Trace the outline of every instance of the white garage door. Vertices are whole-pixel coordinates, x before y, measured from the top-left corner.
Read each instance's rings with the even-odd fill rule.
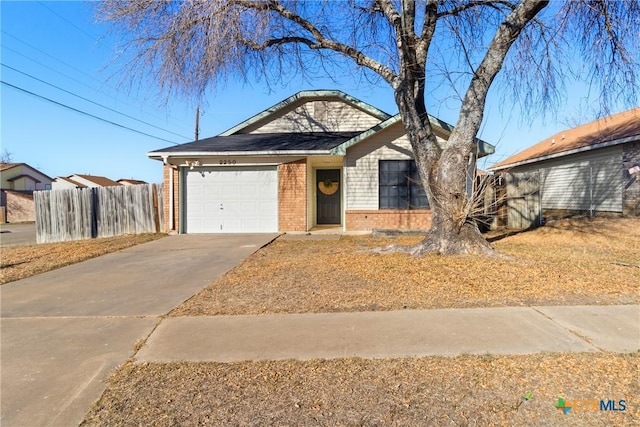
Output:
[[[277,168],[273,166],[249,167],[199,168],[187,171],[186,178],[186,221],[185,228],[187,233],[239,233],[276,232],[278,228],[278,191]]]

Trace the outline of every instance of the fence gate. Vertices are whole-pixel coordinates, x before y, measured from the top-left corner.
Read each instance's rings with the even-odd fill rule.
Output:
[[[533,172],[506,173],[507,194],[508,224],[508,228],[518,230],[531,228],[541,224],[540,183],[540,174],[538,170]]]

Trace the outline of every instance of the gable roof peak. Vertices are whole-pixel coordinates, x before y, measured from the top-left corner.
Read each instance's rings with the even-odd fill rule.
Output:
[[[47,179],[52,181],[52,178],[51,178],[39,170],[33,167],[26,163],[22,162],[13,162],[9,163],[0,163],[0,171],[6,171],[10,169],[12,169],[16,167],[26,167],[38,173],[43,176]]]
[[[227,136],[239,133],[243,130],[277,113],[298,103],[307,102],[313,100],[321,100],[331,98],[337,98],[350,105],[361,110],[382,121],[387,120],[393,116],[369,104],[339,90],[333,90],[320,89],[316,90],[306,90],[300,91],[278,103],[225,131],[218,136]]]

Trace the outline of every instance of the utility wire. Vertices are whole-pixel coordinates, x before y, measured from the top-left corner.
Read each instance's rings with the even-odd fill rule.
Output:
[[[50,83],[24,72],[0,62],[0,65],[21,74],[40,82],[76,97],[95,105],[113,112],[138,122],[168,133],[175,135],[188,140],[190,138],[185,136],[165,129],[144,121],[111,108],[69,91]]]
[[[10,87],[17,90],[36,97],[44,100],[59,106],[73,111],[93,118],[106,123],[146,136],[156,139],[168,142],[175,145],[180,145],[178,143],[140,131],[105,119],[100,117],[75,108],[43,96],[14,85],[4,81],[0,80],[2,84]]]
[[[119,93],[119,89],[106,84],[101,80],[61,60],[41,49],[26,42],[4,30],[0,30],[5,35],[48,57],[78,73],[83,75]],[[46,65],[41,62],[5,45],[3,45],[3,48],[23,57],[45,68],[55,72],[86,87],[96,90],[96,88],[78,80],[60,71]],[[122,101],[104,91],[99,91],[99,92],[121,103]],[[124,104],[137,109],[140,106],[135,106],[129,103],[123,102]],[[168,114],[167,116],[179,122],[179,120]],[[179,127],[183,130],[189,130],[189,128],[182,126]]]
[[[38,1],[37,3],[48,10],[55,15],[73,27],[87,36],[94,41],[95,41],[95,37],[72,22],[54,10],[49,7],[41,1]]]

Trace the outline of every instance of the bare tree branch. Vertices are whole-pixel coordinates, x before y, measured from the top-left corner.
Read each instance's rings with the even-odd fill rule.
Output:
[[[464,12],[475,8],[482,7],[487,7],[492,8],[497,10],[501,10],[500,6],[505,6],[512,11],[517,6],[513,3],[505,0],[477,0],[475,1],[470,1],[467,3],[457,4],[449,10],[444,10],[438,13],[436,17],[441,18],[447,16],[457,16]]]
[[[482,121],[487,93],[494,79],[499,71],[510,48],[526,25],[544,8],[548,5],[549,0],[523,0],[517,8],[513,10],[500,26],[489,46],[483,60],[475,72],[463,101],[459,118],[451,137],[455,142],[459,138],[467,144],[471,145],[472,141],[469,137],[470,133],[474,138]],[[468,135],[459,135],[463,132],[468,132]]]
[[[396,76],[390,69],[369,57],[351,46],[331,40],[310,22],[285,7],[280,3],[274,0],[267,2],[257,2],[241,0],[236,0],[238,4],[251,9],[260,10],[267,10],[274,11],[286,19],[295,23],[308,32],[315,38],[316,43],[302,42],[315,49],[328,49],[344,55],[355,61],[358,65],[367,67],[383,77],[387,82],[392,83]],[[287,43],[293,43],[289,37]]]

